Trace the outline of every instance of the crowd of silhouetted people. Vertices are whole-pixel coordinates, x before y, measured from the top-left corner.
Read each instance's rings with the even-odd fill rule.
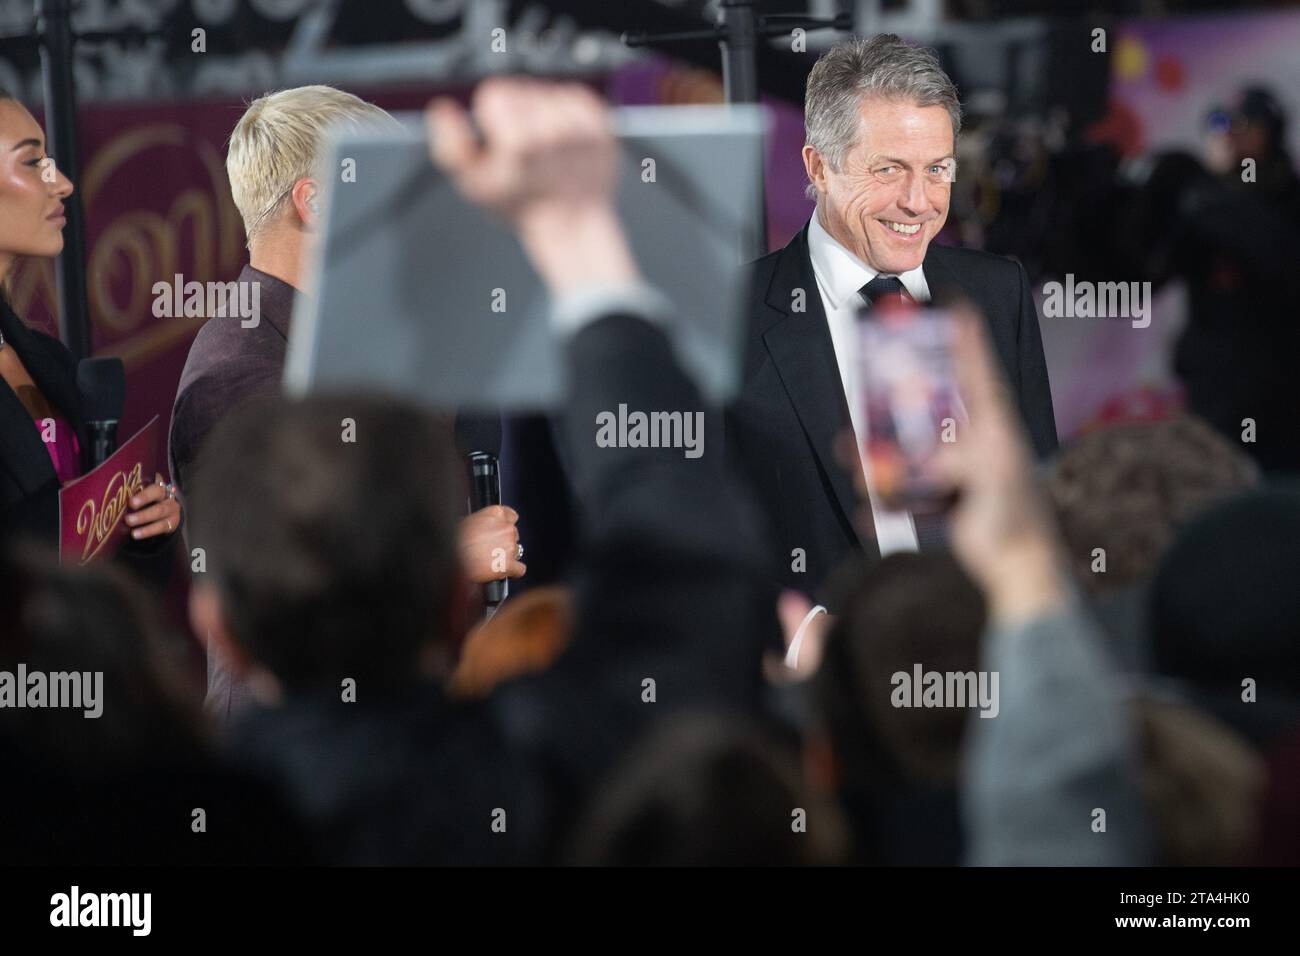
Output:
[[[359,393],[261,400],[230,412],[208,441],[187,500],[187,545],[204,553],[190,599],[190,621],[251,687],[256,705],[225,723],[204,715],[185,648],[166,632],[158,602],[117,566],[63,567],[26,541],[6,542],[0,567],[0,670],[103,672],[102,716],[42,707],[0,710],[4,862],[327,864],[1300,864],[1300,499],[1291,444],[1266,434],[1254,447],[1239,440],[1241,409],[1278,408],[1297,355],[1255,328],[1286,323],[1269,298],[1296,275],[1279,261],[1237,252],[1261,273],[1240,283],[1263,298],[1221,329],[1215,287],[1195,290],[1192,324],[1179,358],[1191,389],[1191,412],[1108,426],[1067,443],[1042,469],[1035,466],[975,323],[967,324],[954,354],[974,429],[949,467],[956,494],[949,553],[891,554],[867,569],[853,562],[836,572],[823,601],[834,615],[808,620],[772,582],[775,561],[740,476],[718,455],[691,462],[672,450],[596,447],[588,432],[601,408],[698,408],[702,401],[657,319],[624,300],[564,331],[571,389],[559,416],[565,463],[582,509],[577,558],[565,585],[527,591],[484,621],[455,543],[465,484],[445,420],[393,399]],[[1205,181],[1205,201],[1183,201],[1184,187],[1158,201],[1189,208],[1166,261],[1213,285],[1209,247],[1257,240],[1241,209]],[[900,704],[898,674],[998,674],[993,708]],[[340,442],[342,420],[355,423],[356,442]],[[801,623],[799,660],[787,652]]]

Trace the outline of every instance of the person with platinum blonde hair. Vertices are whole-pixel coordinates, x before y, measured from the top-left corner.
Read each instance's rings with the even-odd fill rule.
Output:
[[[784,247],[757,261],[754,268],[744,385],[729,414],[727,437],[731,459],[748,475],[777,535],[782,581],[808,595],[818,592],[832,570],[856,552],[873,561],[890,552],[943,549],[947,534],[942,520],[882,506],[861,457],[838,455],[840,435],[851,432],[859,449],[866,448],[866,420],[857,400],[859,315],[891,300],[940,306],[964,300],[983,314],[1035,452],[1044,457],[1056,448],[1057,436],[1037,313],[1025,272],[1018,263],[987,253],[934,243],[946,223],[957,166],[955,154],[963,116],[958,89],[933,52],[888,34],[837,42],[816,61],[807,77],[803,160],[815,209],[807,225]],[[870,508],[857,494],[867,487]]]
[[[383,109],[344,91],[320,84],[269,93],[252,101],[230,135],[226,165],[232,197],[244,223],[250,260],[235,283],[241,302],[250,300],[258,305],[252,322],[241,316],[209,316],[195,338],[182,373],[172,414],[168,446],[171,474],[183,491],[191,485],[204,443],[215,425],[236,407],[252,399],[279,393],[295,296],[302,288],[305,256],[320,229],[323,210],[319,166],[330,135],[335,129],[398,128],[397,121]],[[514,509],[496,505],[474,513],[461,522],[459,544],[465,578],[475,586],[502,578],[517,578],[525,574]],[[250,690],[233,678],[227,663],[209,646],[207,710],[219,718],[226,718],[252,700]],[[506,555],[503,562],[494,560],[493,553]]]
[[[332,128],[356,129],[368,126],[398,125],[388,112],[354,95],[328,86],[314,85],[267,94],[251,102],[230,136],[226,166],[232,197],[244,223],[251,253],[257,244],[263,248],[252,254],[256,260],[272,254],[267,247],[296,245],[292,240],[316,224],[319,190],[316,177],[321,150]],[[298,256],[279,256],[297,265]],[[283,252],[301,252],[300,246]],[[288,280],[296,280],[296,267]]]

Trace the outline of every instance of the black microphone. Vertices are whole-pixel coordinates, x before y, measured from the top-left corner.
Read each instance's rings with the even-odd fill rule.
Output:
[[[126,387],[123,361],[118,358],[88,358],[80,361],[77,370],[77,386],[83,401],[83,414],[89,435],[89,452],[90,468],[98,467],[117,450],[117,426],[125,403]]]
[[[455,422],[455,441],[458,452],[466,460],[469,482],[468,511],[472,512],[501,503],[499,456],[502,442],[502,426],[499,413],[458,413]],[[499,605],[508,595],[508,579],[501,579],[486,583],[483,587],[485,604],[491,609]]]

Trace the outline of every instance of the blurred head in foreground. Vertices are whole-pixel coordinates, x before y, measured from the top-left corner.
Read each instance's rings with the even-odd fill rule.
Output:
[[[1150,590],[1150,613],[1155,671],[1189,686],[1197,703],[1258,743],[1265,743],[1300,720],[1300,643],[1297,639],[1300,605],[1300,489],[1292,485],[1239,495],[1213,508],[1186,527],[1164,557]]]
[[[1222,866],[1246,864],[1255,845],[1267,777],[1264,760],[1245,739],[1217,720],[1184,705],[1148,697],[1137,702],[1142,759],[1141,786],[1158,833],[1162,866]]]
[[[1057,516],[1076,581],[1090,593],[1099,594],[1148,582],[1179,529],[1216,502],[1251,488],[1258,479],[1254,463],[1198,417],[1185,415],[1170,420],[1117,425],[1086,434],[1058,453],[1045,486]]]
[[[966,722],[973,717],[970,707],[898,707],[894,702],[900,672],[911,678],[918,664],[923,672],[977,673],[979,666],[979,644],[987,613],[981,592],[950,555],[942,554],[892,553],[864,576],[859,567],[840,575],[837,582],[847,595],[839,602],[842,612],[827,638],[824,660],[814,682],[817,722],[810,746],[810,764],[823,785],[837,793],[854,822],[857,859],[861,862],[918,863],[957,862],[961,847],[956,798],[957,775]]]
[[[7,785],[0,790],[0,818],[13,823],[5,839],[5,862],[23,865],[169,865],[290,863],[308,861],[306,843],[294,816],[264,783],[223,767],[204,736],[196,704],[186,699],[179,673],[159,642],[152,613],[133,583],[110,565],[60,567],[54,555],[0,548],[0,599],[6,611],[0,638],[0,754]],[[25,694],[25,707],[15,707],[14,693]]]
[[[746,866],[801,865],[837,862],[844,831],[836,808],[820,801],[815,805],[802,790],[795,758],[759,728],[726,717],[702,714],[674,717],[643,738],[598,791],[577,828],[570,849],[569,862],[580,865],[629,866]]]
[[[195,576],[190,602],[191,621],[201,638],[214,641],[231,666],[244,673],[263,698],[339,687],[344,679],[355,679],[360,699],[363,687],[394,687],[447,670],[448,646],[463,589],[456,551],[457,501],[462,489],[445,425],[414,406],[367,395],[341,395],[296,402],[280,398],[246,404],[219,425],[205,448],[192,499],[191,548],[202,548],[207,570]]]
[[[141,761],[165,762],[192,757],[202,741],[197,711],[187,702],[181,675],[164,651],[151,610],[132,582],[111,565],[60,567],[55,555],[33,550],[0,547],[0,601],[3,605],[5,626],[0,632],[0,670],[14,675],[21,664],[29,674],[99,674],[97,685],[83,686],[81,707],[0,707],[0,746],[24,747],[36,758],[61,771],[91,774]]]

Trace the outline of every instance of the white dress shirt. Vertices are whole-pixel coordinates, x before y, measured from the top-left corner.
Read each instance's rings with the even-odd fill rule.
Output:
[[[882,506],[875,493],[869,463],[864,453],[867,436],[867,421],[858,399],[859,364],[857,360],[859,341],[858,310],[865,304],[859,290],[879,274],[833,238],[820,223],[818,214],[814,213],[809,226],[808,237],[811,261],[828,324],[866,482],[879,550],[882,557],[895,551],[918,551],[917,536],[911,514],[905,510],[890,510]],[[918,303],[929,303],[931,293],[920,266],[897,276],[910,296]]]

